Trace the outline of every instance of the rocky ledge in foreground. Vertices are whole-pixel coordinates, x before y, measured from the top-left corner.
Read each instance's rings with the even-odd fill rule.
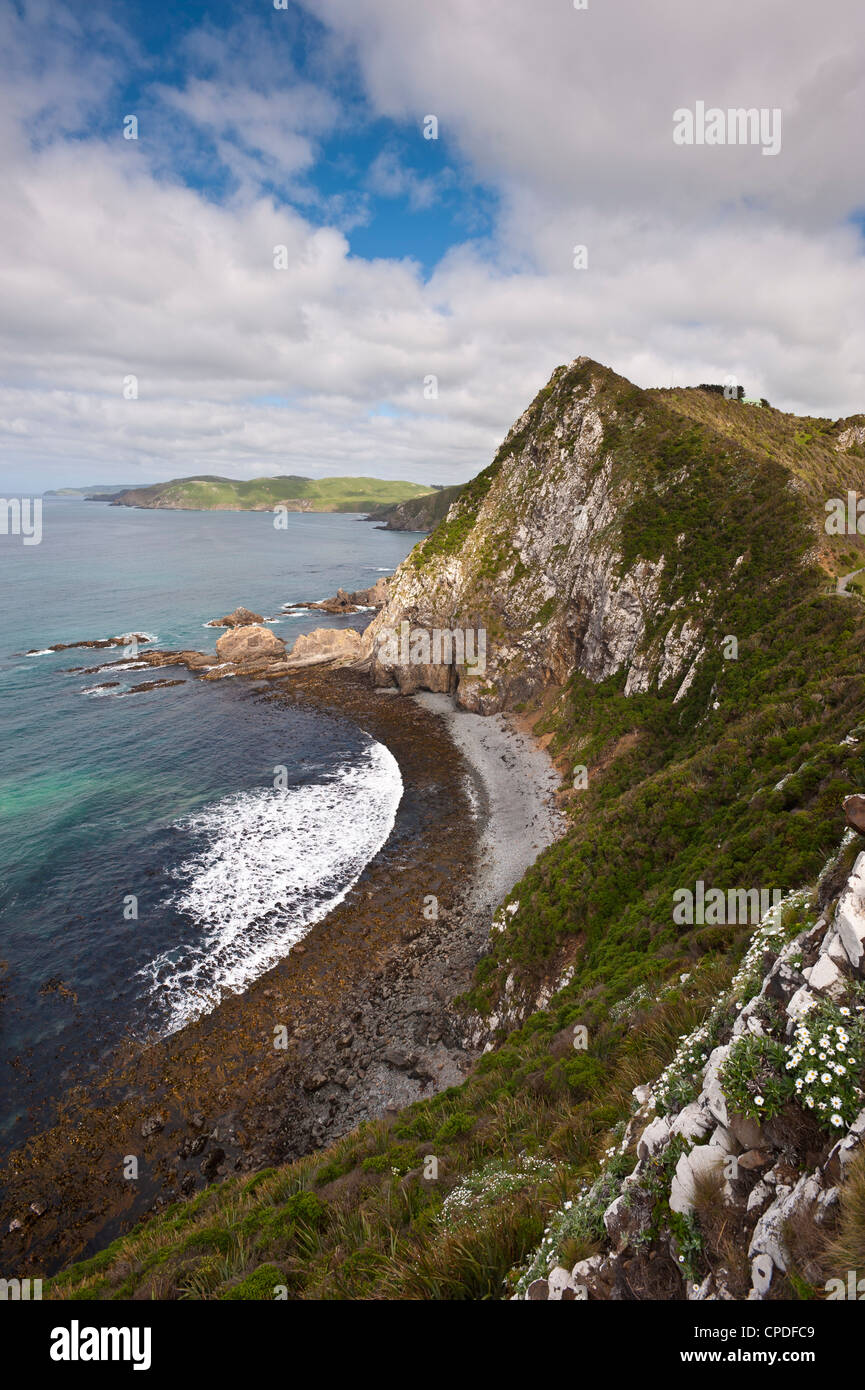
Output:
[[[811,906],[807,892],[793,893],[763,918],[730,990],[720,996],[705,1023],[683,1040],[673,1061],[655,1082],[634,1087],[635,1110],[618,1148],[611,1150],[596,1182],[552,1221],[545,1240],[522,1277],[518,1295],[530,1300],[606,1300],[676,1296],[676,1268],[681,1274],[678,1295],[697,1301],[802,1297],[805,1286],[833,1295],[823,1259],[838,1237],[838,1216],[848,1181],[856,1185],[865,1169],[865,1096],[859,1086],[865,1043],[865,852],[858,854],[851,871],[839,870],[857,837],[849,830],[837,863],[823,873],[815,898],[821,915],[804,930],[794,931]],[[570,1233],[593,1226],[602,1233],[597,1251],[567,1269],[558,1258]],[[858,796],[844,803],[848,812],[857,812],[864,799]]]

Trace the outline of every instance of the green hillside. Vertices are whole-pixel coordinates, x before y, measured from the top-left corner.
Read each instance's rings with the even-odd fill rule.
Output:
[[[431,489],[415,483],[360,477],[340,477],[313,479],[294,475],[238,480],[210,475],[195,475],[121,493],[113,500],[112,505],[191,510],[268,510],[283,503],[292,510],[322,512],[365,512],[384,505],[390,505],[427,494]]]
[[[782,925],[788,936],[816,920],[813,886],[845,834],[841,798],[865,787],[865,606],[859,594],[838,595],[829,576],[863,558],[861,536],[832,540],[823,529],[824,499],[863,484],[858,421],[799,420],[699,391],[643,391],[586,359],[559,370],[513,428],[490,466],[464,490],[455,513],[404,561],[391,592],[415,602],[422,588],[432,622],[437,597],[481,617],[507,655],[485,677],[502,707],[517,708],[547,735],[563,777],[569,828],[514,887],[461,1009],[490,1028],[491,1044],[466,1081],[284,1167],[224,1180],[167,1210],[51,1283],[53,1298],[271,1298],[278,1284],[294,1299],[493,1299],[509,1297],[540,1250],[568,1266],[604,1247],[603,1208],[637,1161],[629,1125],[634,1087],[653,1080],[674,1059],[681,1037],[706,1021],[710,1050],[755,986],[733,980],[754,932],[750,925],[676,925],[670,906],[681,885],[760,885],[809,891]],[[587,676],[575,623],[593,601],[581,567],[587,545],[596,558],[590,582],[607,567],[613,597],[626,574],[658,574],[638,653],[650,677],[626,695],[630,657],[602,679]],[[728,1257],[710,1220],[687,1223],[659,1201],[653,1220],[653,1295],[684,1299],[683,1265],[697,1283]],[[665,677],[665,663],[686,618],[701,631],[691,673]],[[796,1299],[821,1296],[793,1266],[771,1296]],[[532,545],[564,537],[544,552],[543,585],[556,591],[538,607]],[[595,530],[572,542],[573,520],[591,506]],[[863,1236],[865,1224],[843,1197],[842,1218]],[[568,651],[572,665],[560,675],[546,656]],[[422,1165],[432,1153],[441,1178],[425,1182]],[[574,1027],[585,1027],[589,1045],[575,1052]],[[728,660],[727,634],[736,634],[738,655]]]

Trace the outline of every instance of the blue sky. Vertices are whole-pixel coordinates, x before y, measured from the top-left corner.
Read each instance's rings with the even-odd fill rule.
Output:
[[[117,133],[119,108],[138,117],[141,147],[158,142],[158,167],[162,177],[180,180],[212,201],[225,202],[238,194],[243,182],[221,144],[221,132],[171,100],[193,92],[197,85],[226,80],[247,85],[269,103],[274,144],[283,128],[288,146],[297,137],[299,125],[309,143],[309,165],[293,172],[280,167],[278,153],[257,170],[259,190],[279,204],[294,205],[315,225],[336,225],[347,233],[352,254],[366,258],[412,258],[429,274],[448,249],[469,239],[490,237],[496,190],[477,179],[443,130],[433,138],[423,138],[425,110],[408,120],[383,119],[367,103],[356,61],[336,44],[325,25],[296,3],[279,10],[261,0],[214,4],[149,0],[147,5],[78,3],[69,7],[81,20],[88,47],[116,66],[116,78],[69,129],[70,136],[109,139]],[[293,105],[290,117],[280,113],[281,99],[314,91],[321,97],[321,109],[310,102],[306,129]],[[256,151],[251,135],[237,122],[228,129],[229,140],[243,150]]]
[[[362,474],[450,484],[475,474],[557,364],[587,353],[645,387],[735,378],[785,408],[835,416],[865,409],[865,267],[855,153],[865,121],[865,16],[854,0],[827,0],[823,19],[781,0],[696,11],[691,0],[594,0],[581,12],[560,0],[450,0],[301,0],[280,11],[268,0],[235,3],[0,0],[0,47],[7,55],[0,108],[0,480],[7,493],[82,482],[147,481],[203,471],[246,477],[271,473]],[[769,160],[756,148],[676,146],[673,112],[698,102],[783,110],[783,148]],[[138,140],[122,138],[127,115],[138,120]],[[438,140],[424,139],[426,116],[438,119]],[[575,266],[575,246],[588,247],[587,265]]]

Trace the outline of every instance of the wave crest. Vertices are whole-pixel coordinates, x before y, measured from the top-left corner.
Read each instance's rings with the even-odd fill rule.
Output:
[[[159,1032],[169,1034],[214,1008],[225,993],[239,993],[284,957],[312,926],[339,904],[389,837],[404,789],[397,761],[385,746],[372,740],[355,761],[326,782],[235,794],[183,819],[176,826],[201,839],[201,847],[178,867],[175,876],[188,881],[168,905],[192,917],[202,929],[194,942],[183,943],[161,953],[141,971],[160,1016]]]

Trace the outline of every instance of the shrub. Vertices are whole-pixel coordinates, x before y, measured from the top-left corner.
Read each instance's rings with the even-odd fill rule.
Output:
[[[323,1230],[327,1224],[328,1218],[327,1203],[313,1192],[302,1191],[289,1198],[282,1209],[285,1220],[294,1224],[304,1225],[318,1231]]]
[[[759,1120],[778,1115],[794,1092],[793,1082],[783,1071],[787,1056],[784,1045],[770,1038],[746,1035],[734,1041],[720,1074],[720,1081],[731,1110],[742,1115]]]
[[[858,1112],[862,1096],[858,1083],[862,1065],[862,1029],[859,1021],[852,1021],[850,1008],[824,1003],[809,1012],[797,1026],[793,1042],[786,1047],[786,1066],[798,1101],[805,1108],[812,1111],[820,1124],[827,1129],[839,1129],[850,1124]]]
[[[286,1284],[282,1273],[274,1264],[262,1264],[238,1283],[220,1292],[218,1296],[220,1300],[237,1300],[252,1301],[273,1300],[276,1287]]]
[[[476,1118],[464,1111],[456,1111],[448,1120],[444,1122],[435,1135],[435,1142],[444,1143],[468,1133],[474,1128]]]

